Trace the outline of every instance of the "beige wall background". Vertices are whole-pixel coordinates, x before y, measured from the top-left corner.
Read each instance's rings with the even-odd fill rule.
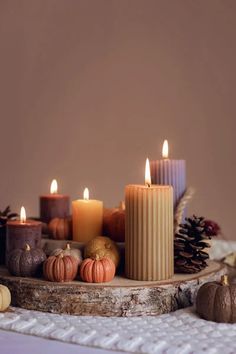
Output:
[[[172,158],[186,158],[188,170],[188,184],[196,188],[197,192],[189,211],[212,218],[220,223],[227,237],[235,239],[235,180],[236,174],[235,147],[236,79],[235,75],[236,51],[236,0],[219,0],[115,0],[0,0],[0,115],[1,123],[0,150],[0,208],[9,203],[17,210],[23,204],[31,215],[38,214],[38,194],[47,192],[52,178],[57,178],[62,192],[69,193],[73,199],[81,196],[84,187],[89,186],[91,197],[101,199],[109,206],[117,204],[123,197],[125,184],[143,182],[145,157],[159,158],[163,139],[168,137]]]

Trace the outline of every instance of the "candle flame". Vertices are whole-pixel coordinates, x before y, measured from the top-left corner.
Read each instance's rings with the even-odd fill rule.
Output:
[[[56,179],[53,179],[52,183],[51,181],[50,193],[53,194],[57,194],[58,190],[58,185]]]
[[[150,168],[150,163],[148,158],[146,159],[145,172],[145,184],[150,187],[151,183],[151,179]]]
[[[169,154],[169,149],[168,142],[166,139],[163,144],[162,153],[162,157],[164,158],[168,158]]]
[[[83,194],[84,201],[85,200],[89,200],[89,189],[87,188],[85,188]]]
[[[27,222],[26,221],[26,211],[24,207],[25,206],[22,206],[20,212],[20,221],[23,223]]]

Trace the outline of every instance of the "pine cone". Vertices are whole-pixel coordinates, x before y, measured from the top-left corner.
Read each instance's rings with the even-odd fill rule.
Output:
[[[186,218],[186,223],[180,225],[179,232],[175,235],[174,246],[174,256],[175,272],[182,273],[196,273],[204,269],[207,265],[206,261],[209,257],[208,253],[206,252],[206,248],[210,248],[210,244],[205,240],[210,240],[213,235],[209,233],[209,226],[203,217],[196,217],[194,214],[192,218]]]

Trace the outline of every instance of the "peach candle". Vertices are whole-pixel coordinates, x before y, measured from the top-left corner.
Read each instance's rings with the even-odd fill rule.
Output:
[[[125,271],[128,278],[136,280],[155,281],[167,279],[172,277],[174,272],[173,260],[174,256],[173,251],[173,190],[172,186],[151,185],[151,181],[149,160],[147,158],[146,162],[145,181],[145,185],[130,185],[126,186],[125,195],[126,215],[125,222],[126,226],[125,245]]]
[[[80,242],[87,242],[93,238],[102,234],[103,212],[103,202],[98,200],[89,200],[89,191],[86,187],[83,195],[84,199],[79,199],[72,202],[72,214],[73,236],[73,240]]]

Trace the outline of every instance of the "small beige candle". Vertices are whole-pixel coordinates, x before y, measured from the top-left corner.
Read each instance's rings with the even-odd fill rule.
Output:
[[[174,259],[173,246],[173,188],[170,186],[152,185],[151,183],[149,159],[146,160],[145,185],[130,185],[126,186],[125,195],[126,214],[125,259],[125,266],[126,276],[131,279],[137,280],[154,281],[162,280],[171,278],[174,272],[173,259]]]
[[[103,202],[98,200],[89,200],[89,192],[88,188],[85,188],[84,193],[84,199],[76,200],[72,202],[72,213],[73,235],[73,240],[80,242],[87,242],[93,238],[102,234],[103,212]]]

